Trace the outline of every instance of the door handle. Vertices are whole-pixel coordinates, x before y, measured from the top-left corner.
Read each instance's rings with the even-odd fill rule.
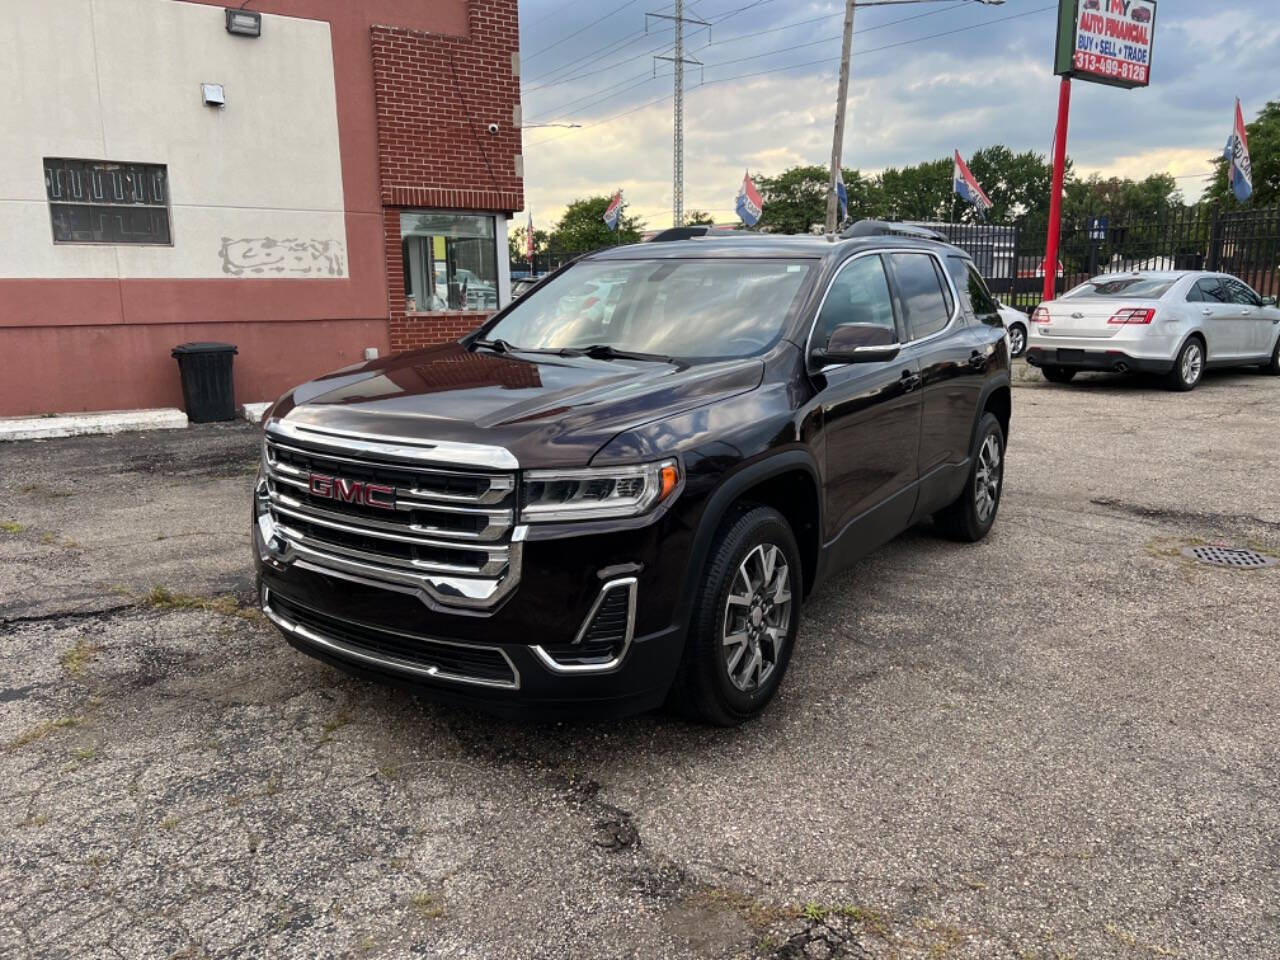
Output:
[[[901,378],[901,382],[904,392],[911,392],[916,389],[921,385],[922,379],[920,375],[912,370],[908,369],[903,371]]]
[[[971,354],[967,363],[970,368],[974,370],[981,370],[985,368],[986,364],[986,358],[979,350],[974,350]]]
[[[1201,310],[1202,315],[1207,317],[1212,315],[1212,309],[1207,307]]]

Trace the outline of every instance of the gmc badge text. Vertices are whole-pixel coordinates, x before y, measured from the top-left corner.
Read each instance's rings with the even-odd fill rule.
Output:
[[[295,647],[336,667],[493,710],[563,716],[639,712],[669,702],[710,723],[732,725],[761,712],[779,687],[796,643],[803,599],[832,574],[926,517],[946,536],[973,542],[987,535],[998,511],[1011,408],[1008,347],[997,305],[965,252],[942,243],[890,235],[830,242],[814,237],[706,237],[617,248],[587,256],[553,275],[460,342],[362,364],[299,386],[278,401],[265,418],[261,472],[254,491],[253,528],[263,610]]]

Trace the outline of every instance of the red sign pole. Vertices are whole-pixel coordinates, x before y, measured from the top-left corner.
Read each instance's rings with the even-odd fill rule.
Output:
[[[1044,272],[1043,301],[1054,300],[1058,268],[1062,201],[1065,173],[1066,148],[1070,101],[1071,83],[1070,77],[1063,76],[1060,86],[1057,126],[1054,155],[1046,256],[1043,264]]]

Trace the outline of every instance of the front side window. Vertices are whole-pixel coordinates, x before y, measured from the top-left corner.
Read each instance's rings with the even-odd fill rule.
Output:
[[[495,224],[494,216],[423,211],[402,211],[400,217],[407,312],[451,311],[494,311],[498,309],[498,278]]]
[[[891,296],[881,256],[873,255],[856,258],[845,265],[832,283],[822,307],[816,324],[813,342],[816,347],[825,345],[836,327],[847,323],[871,323],[894,331],[897,337]]]
[[[943,292],[942,283],[931,255],[915,253],[892,253],[887,256],[895,280],[900,305],[905,318],[910,339],[917,340],[939,332],[949,324],[951,313],[949,298]]]
[[[814,268],[811,261],[765,260],[659,260],[582,261],[536,287],[482,334],[488,340],[503,340],[516,349],[569,350],[598,347],[691,360],[752,355],[769,348],[781,337],[787,315]]]
[[[45,158],[44,175],[52,222],[53,238],[56,243],[129,244],[169,245],[171,241],[167,167],[161,164],[125,163],[58,158]]]
[[[1222,282],[1226,289],[1228,298],[1232,303],[1257,307],[1261,306],[1261,300],[1256,293],[1244,283],[1232,277],[1223,278]]]

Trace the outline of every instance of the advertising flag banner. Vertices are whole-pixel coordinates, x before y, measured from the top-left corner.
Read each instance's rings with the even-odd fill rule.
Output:
[[[618,226],[623,207],[622,190],[618,190],[604,214],[603,220],[611,231],[616,231]]]
[[[1055,74],[1127,88],[1144,87],[1149,85],[1157,0],[1060,0],[1057,49]]]
[[[755,226],[760,220],[763,210],[763,201],[748,172],[746,172],[736,199],[735,209],[742,221],[749,227]]]
[[[848,193],[841,174],[840,180],[836,184],[841,223],[848,219]]]
[[[1251,165],[1246,128],[1239,99],[1237,99],[1233,128],[1224,152],[1228,165],[1228,181],[1237,199],[1243,203],[1252,196],[1253,191]]]
[[[532,264],[535,255],[534,234],[534,230],[531,209],[528,214],[528,218],[526,230],[526,257]]]
[[[953,191],[963,200],[973,205],[984,219],[988,210],[994,205],[985,193],[961,156],[957,149],[954,154],[953,179]]]

